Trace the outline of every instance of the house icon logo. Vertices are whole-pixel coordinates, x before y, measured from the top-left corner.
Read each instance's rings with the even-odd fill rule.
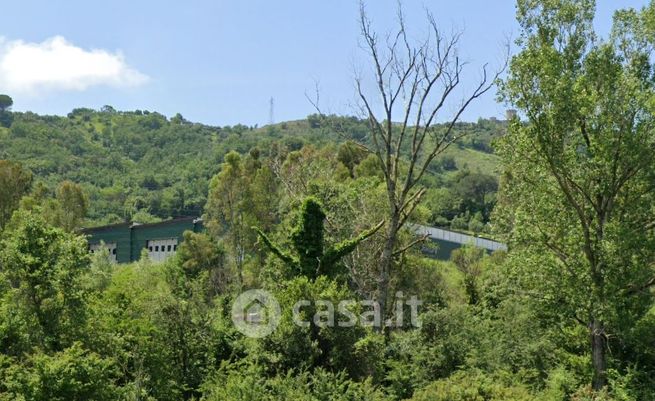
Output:
[[[272,333],[279,324],[281,313],[280,305],[272,294],[264,290],[258,289],[246,291],[239,295],[235,300],[232,306],[232,320],[236,328],[242,333],[248,337],[257,338],[262,338]]]

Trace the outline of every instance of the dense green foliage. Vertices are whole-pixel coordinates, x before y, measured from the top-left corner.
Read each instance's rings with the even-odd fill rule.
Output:
[[[389,171],[407,175],[409,145],[400,143],[391,170],[384,170],[379,157],[363,149],[370,139],[370,126],[357,118],[313,115],[304,120],[263,127],[212,127],[188,122],[179,114],[169,119],[157,113],[78,109],[65,118],[10,112],[11,99],[0,98],[0,136],[0,331],[0,400],[73,400],[530,401],[649,401],[655,399],[655,293],[655,196],[654,157],[655,74],[652,60],[655,2],[641,11],[627,10],[617,13],[611,37],[602,41],[592,32],[593,0],[518,0],[521,51],[512,59],[500,93],[527,118],[508,122],[489,120],[454,125],[457,136],[468,133],[432,162],[411,190],[422,198],[399,215],[407,221],[493,234],[508,241],[509,251],[490,254],[468,245],[454,251],[449,262],[427,258],[423,250],[432,246],[401,223],[390,255],[394,268],[383,272],[379,265],[389,236]],[[182,214],[203,216],[206,233],[186,232],[175,256],[155,264],[145,251],[137,263],[113,265],[106,250],[90,255],[80,227],[132,219],[146,223]],[[280,304],[279,325],[265,338],[248,338],[233,324],[235,299],[246,289],[268,290]],[[410,324],[408,299],[413,296],[423,301],[418,311],[421,324]],[[389,301],[384,311],[363,301],[379,298],[383,281]],[[353,317],[362,317],[357,324],[339,324]]]
[[[14,211],[18,208],[20,200],[30,190],[33,178],[32,174],[23,168],[20,164],[5,160],[0,160],[0,188],[2,188],[0,195],[0,230],[6,225]]]

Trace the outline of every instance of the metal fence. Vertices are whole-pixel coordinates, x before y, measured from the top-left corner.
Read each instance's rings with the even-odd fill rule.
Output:
[[[471,245],[492,251],[501,250],[507,250],[507,246],[504,244],[496,241],[451,231],[439,228],[424,226],[415,224],[416,232],[421,235],[428,235],[431,239],[451,242],[466,245]]]

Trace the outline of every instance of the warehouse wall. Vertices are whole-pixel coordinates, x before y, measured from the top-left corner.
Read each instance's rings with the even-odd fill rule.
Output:
[[[118,263],[127,263],[138,260],[140,258],[142,250],[147,248],[148,241],[177,239],[178,244],[182,242],[184,231],[188,230],[196,232],[200,232],[204,229],[202,221],[193,217],[181,218],[158,223],[147,224],[129,223],[95,228],[84,230],[82,233],[87,235],[89,245],[97,244],[103,241],[106,243],[116,243],[116,259]]]
[[[176,238],[180,244],[183,238],[183,232],[187,230],[194,230],[193,218],[173,220],[168,222],[134,226],[132,233],[132,260],[138,260],[143,249],[147,247],[148,240],[160,240]]]
[[[131,250],[130,227],[131,223],[125,223],[123,224],[115,225],[86,230],[82,233],[86,234],[89,244],[97,244],[101,242],[110,243],[116,243],[116,259],[118,263],[127,263],[131,261],[131,257],[130,248]]]

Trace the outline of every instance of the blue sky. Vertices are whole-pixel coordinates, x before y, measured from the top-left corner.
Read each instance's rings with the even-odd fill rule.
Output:
[[[137,0],[87,1],[48,1],[22,0],[3,3],[0,18],[0,91],[13,96],[16,111],[30,110],[44,114],[66,114],[75,107],[99,108],[107,103],[121,110],[152,110],[171,116],[179,112],[187,119],[215,125],[266,124],[269,118],[269,98],[274,97],[274,118],[277,122],[302,118],[314,110],[303,94],[313,91],[315,80],[320,83],[322,108],[332,112],[353,114],[353,69],[365,66],[366,57],[358,47],[358,2],[354,0],[320,1],[316,0],[168,1]],[[514,18],[514,2],[509,0],[406,1],[404,5],[407,20],[413,32],[418,35],[425,25],[424,8],[431,10],[444,30],[464,29],[460,47],[460,55],[470,62],[470,78],[474,78],[484,61],[496,66],[502,54],[502,44],[508,36],[516,36],[518,31]],[[596,27],[603,33],[609,29],[613,10],[624,7],[642,7],[646,0],[599,0]],[[368,1],[367,9],[375,25],[383,32],[393,24],[396,4],[394,0]],[[495,102],[495,93],[490,93],[469,108],[463,118],[474,122],[478,117],[503,116],[505,107]],[[472,80],[464,83],[463,88],[474,84]]]

